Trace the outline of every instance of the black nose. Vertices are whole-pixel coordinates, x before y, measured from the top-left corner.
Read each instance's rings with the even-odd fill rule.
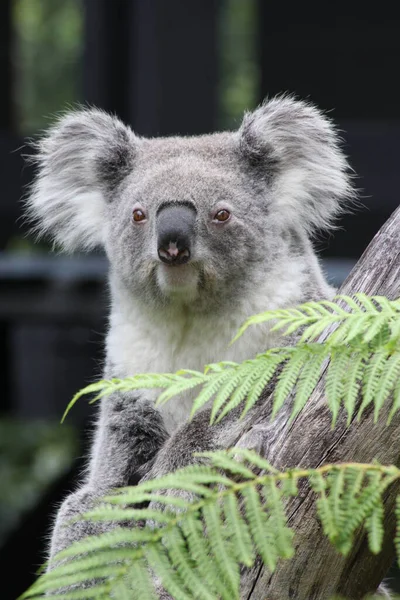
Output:
[[[194,234],[194,228],[196,217],[196,212],[194,207],[185,205],[173,204],[162,207],[158,213],[157,218],[157,235],[158,255],[161,261],[167,264],[179,265],[186,263],[190,260],[191,250]]]

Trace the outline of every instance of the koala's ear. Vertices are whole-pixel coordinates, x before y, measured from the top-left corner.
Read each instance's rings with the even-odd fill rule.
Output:
[[[239,130],[240,149],[245,159],[252,163],[263,176],[268,176],[271,186],[271,201],[275,206],[274,214],[282,226],[301,225],[309,234],[315,230],[331,227],[335,217],[343,208],[346,201],[354,198],[347,160],[340,148],[339,138],[331,122],[319,110],[309,103],[297,100],[289,96],[280,96],[266,102],[253,112],[246,114]]]
[[[60,119],[36,145],[38,154],[32,159],[39,169],[26,202],[28,217],[33,221],[34,229],[39,235],[50,234],[55,242],[68,252],[77,249],[90,249],[103,243],[106,218],[105,209],[113,188],[132,170],[138,140],[131,130],[116,118],[111,116],[100,110],[91,109],[70,113]]]

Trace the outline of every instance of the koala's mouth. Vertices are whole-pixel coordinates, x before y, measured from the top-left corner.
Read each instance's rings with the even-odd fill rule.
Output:
[[[192,297],[197,290],[199,279],[199,271],[193,263],[187,264],[159,264],[157,267],[157,282],[159,287],[163,293],[168,294],[182,293],[185,294],[189,293]]]

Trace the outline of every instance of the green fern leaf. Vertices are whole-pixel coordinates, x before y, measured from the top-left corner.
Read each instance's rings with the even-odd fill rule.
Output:
[[[89,600],[93,598],[97,600],[98,599],[104,599],[110,597],[110,584],[103,584],[84,589],[79,589],[68,592],[64,592],[61,594],[46,594],[46,600]],[[43,598],[42,594],[39,596],[35,595],[36,596],[23,596],[20,598],[27,597],[40,597]]]
[[[377,317],[370,321],[366,330],[363,334],[363,343],[367,343],[371,342],[374,338],[387,328],[388,318],[386,314],[384,314]]]
[[[61,592],[65,588],[75,585],[85,583],[90,583],[94,580],[120,578],[126,573],[126,568],[116,564],[116,565],[97,567],[83,571],[71,573],[72,574],[59,577],[54,575],[50,577],[43,576],[34,587],[36,594],[49,591],[54,593],[59,590]],[[99,581],[99,583],[105,583],[100,581]]]
[[[180,576],[170,561],[163,546],[152,544],[146,548],[146,556],[149,563],[154,572],[159,576],[163,586],[171,595],[176,600],[193,600],[193,597],[189,593],[184,584]]]
[[[191,417],[206,404],[210,401],[213,396],[217,393],[220,388],[227,380],[235,378],[238,382],[237,374],[234,369],[230,368],[226,368],[220,373],[211,378],[204,384],[202,389],[200,393],[196,398],[193,404],[191,412]]]
[[[344,380],[344,396],[343,401],[347,414],[347,426],[349,426],[355,411],[356,403],[359,395],[368,353],[365,349],[361,349],[358,353],[352,355],[348,363],[347,368],[348,369]]]
[[[148,567],[144,561],[138,561],[131,563],[124,582],[128,585],[128,589],[125,588],[128,595],[123,596],[122,600],[155,600],[156,598],[154,587]],[[123,593],[122,589],[119,593]]]
[[[299,341],[300,343],[304,343],[309,342],[316,339],[334,322],[332,318],[321,318],[305,329]]]
[[[255,381],[248,394],[247,398],[241,417],[244,418],[249,411],[256,403],[259,399],[261,394],[271,380],[274,376],[279,365],[287,359],[291,352],[286,352],[286,348],[281,354],[271,355],[268,358],[268,362],[259,378]]]
[[[255,559],[253,545],[247,524],[245,522],[239,508],[236,496],[233,494],[228,494],[224,500],[224,513],[227,524],[231,533],[232,541],[232,545],[237,561],[249,567],[253,565]]]
[[[348,518],[342,529],[341,534],[343,538],[350,538],[354,533],[358,527],[362,524],[372,511],[376,504],[379,500],[382,493],[389,483],[390,482],[384,479],[382,484],[382,474],[377,470],[372,471],[367,471],[364,480],[364,486],[357,498],[357,502],[353,502],[351,515],[349,512]]]
[[[325,385],[328,406],[332,414],[332,428],[336,423],[345,389],[345,385],[344,380],[346,372],[346,368],[350,357],[350,352],[347,347],[343,349],[332,349],[330,362],[328,366]]]
[[[288,477],[283,480],[282,483],[282,495],[288,497],[293,496],[293,497],[297,496],[298,492],[297,480],[294,473],[291,473],[289,470],[287,473]]]
[[[393,394],[393,400],[392,407],[388,416],[387,425],[390,425],[392,419],[395,414],[400,408],[400,377],[394,389]]]
[[[129,587],[125,581],[115,583],[113,586],[112,595],[113,600],[137,600],[138,597],[134,590]],[[151,589],[146,592],[145,598],[151,597]],[[143,599],[143,594],[142,597]]]
[[[366,294],[361,292],[358,292],[354,294],[354,295],[362,307],[366,312],[370,312],[372,314],[379,314],[379,310],[375,302],[375,297],[371,297]]]
[[[215,503],[213,504],[209,503],[204,506],[203,510],[203,514],[206,526],[206,530],[214,560],[219,567],[221,576],[230,592],[232,599],[239,598],[239,591],[240,577],[238,564],[234,558],[234,553],[224,534],[224,525],[221,518],[219,505]]]
[[[132,509],[124,508],[120,509],[113,507],[100,507],[87,512],[75,519],[79,520],[83,519],[95,522],[98,521],[121,522],[119,521],[130,521],[149,520],[166,524],[176,517],[174,515],[164,511],[161,514],[160,511],[149,509]]]
[[[300,351],[298,348],[299,351],[293,354],[283,368],[278,378],[278,382],[275,389],[273,400],[273,406],[271,419],[274,419],[278,411],[280,410],[288,396],[292,391],[295,385],[301,370],[304,366],[308,358],[309,354],[307,350]]]
[[[379,413],[385,401],[395,388],[400,376],[400,352],[395,354],[394,354],[387,360],[381,375],[380,383],[375,395],[374,404],[375,404],[374,411],[374,422],[378,421]]]
[[[153,492],[141,492],[139,485],[137,488],[121,488],[120,491],[116,491],[114,495],[104,497],[104,501],[108,503],[125,506],[131,504],[135,504],[148,503],[152,502],[170,507],[175,507],[184,511],[191,504],[188,500],[182,497],[174,496],[167,496]]]
[[[242,366],[236,372],[232,370],[231,376],[220,388],[216,393],[213,403],[210,418],[210,424],[213,424],[215,422],[217,414],[229,398],[234,390],[240,385],[240,382],[243,377],[243,372],[244,370]]]
[[[175,489],[188,491],[206,497],[212,495],[213,491],[208,486],[211,484],[232,485],[232,481],[228,478],[212,470],[208,467],[204,465],[193,465],[158,478],[141,482],[140,486],[124,488],[121,488],[121,494],[117,493],[115,497],[123,496],[125,500],[129,498],[129,502],[139,502],[135,497],[142,497],[144,492],[158,491],[162,489]],[[107,501],[111,502],[113,497],[107,497]]]
[[[183,374],[178,381],[168,387],[160,394],[157,400],[156,405],[163,405],[173,397],[183,393],[186,393],[191,390],[200,385],[203,385],[207,380],[206,376],[201,373],[190,371],[184,371]]]
[[[98,550],[104,550],[120,544],[132,545],[138,542],[148,542],[152,540],[154,535],[151,531],[143,529],[137,529],[118,528],[97,536],[89,536],[80,541],[73,544],[56,555],[54,559],[56,561],[89,553]]]
[[[294,555],[294,549],[292,544],[294,533],[287,525],[287,517],[282,502],[282,492],[277,488],[276,484],[273,480],[269,480],[263,487],[264,496],[269,514],[269,523],[272,527],[274,532],[277,552],[280,557],[288,559]]]
[[[234,447],[229,450],[225,451],[229,457],[235,457],[236,461],[239,457],[248,461],[253,468],[257,468],[272,474],[278,474],[279,472],[271,463],[257,453],[255,451],[240,447]],[[215,453],[209,453],[208,456],[212,459],[211,455]]]
[[[255,479],[255,473],[250,469],[244,466],[243,463],[238,462],[234,457],[230,457],[226,452],[222,451],[213,451],[211,452],[196,453],[197,457],[198,456],[210,458],[214,467],[218,469],[222,469],[234,475],[238,475],[247,479]]]
[[[379,500],[368,517],[365,522],[365,526],[367,530],[368,534],[368,541],[370,550],[373,554],[377,554],[381,551],[384,533],[384,528],[383,524],[384,516],[384,509],[381,500]]]
[[[211,556],[208,539],[205,534],[202,521],[195,514],[187,514],[182,521],[181,526],[187,542],[191,558],[196,564],[198,569],[202,576],[208,583],[211,589],[215,590],[215,594],[225,600],[231,600],[230,592],[221,579],[221,575],[218,566]]]
[[[329,495],[328,499],[337,530],[339,531],[343,525],[345,517],[345,508],[342,502],[342,494],[344,490],[345,482],[345,473],[343,469],[338,469],[330,472],[327,477],[327,481],[329,489]]]
[[[318,515],[319,515],[323,528],[324,532],[330,540],[330,541],[334,543],[338,536],[338,531],[330,503],[326,494],[327,482],[324,478],[323,475],[318,472],[313,472],[310,477],[310,484],[312,488],[319,496],[316,503]]]
[[[386,347],[375,352],[366,367],[363,377],[363,393],[362,402],[359,409],[357,417],[359,421],[364,411],[369,404],[374,401],[375,395],[380,383],[380,380],[382,372],[389,356],[390,355]]]
[[[326,361],[326,350],[324,346],[320,346],[317,352],[316,348],[309,352],[309,357],[302,370],[299,376],[297,387],[290,419],[291,423],[298,414],[302,411],[318,382],[320,376],[323,363]]]
[[[249,393],[254,383],[260,379],[265,372],[265,366],[263,362],[257,358],[249,364],[247,364],[247,369],[242,371],[242,379],[237,384],[236,390],[235,390],[230,399],[215,420],[216,423],[220,422],[227,414],[241,404]],[[276,368],[272,368],[271,378]],[[268,379],[266,384],[268,383]]]
[[[132,547],[128,548],[112,548],[102,552],[96,552],[90,556],[83,555],[83,557],[75,558],[61,564],[57,565],[56,569],[49,571],[43,576],[47,579],[51,579],[55,577],[60,577],[81,571],[86,571],[90,569],[109,565],[114,562],[122,564],[132,559]]]
[[[258,552],[269,570],[273,572],[275,569],[278,557],[274,539],[268,525],[268,519],[263,510],[261,505],[259,496],[256,490],[252,487],[247,487],[242,490],[242,494],[245,500],[246,515],[253,541]]]
[[[365,472],[361,469],[349,468],[344,469],[344,476],[345,484],[343,494],[343,504],[346,514],[346,521],[349,517],[357,509],[358,501],[358,495],[360,492],[364,479]],[[346,524],[342,521],[341,525],[342,529]]]
[[[186,541],[179,528],[174,528],[164,539],[164,543],[168,551],[171,562],[179,572],[180,576],[184,583],[192,598],[197,598],[200,600],[215,600],[215,596],[211,594],[205,580],[199,577],[195,564],[187,550],[186,545]]]

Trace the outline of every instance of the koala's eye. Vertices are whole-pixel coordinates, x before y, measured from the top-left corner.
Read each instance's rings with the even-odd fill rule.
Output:
[[[221,209],[215,214],[213,220],[216,222],[226,222],[230,217],[231,216],[229,211],[225,209]]]
[[[133,210],[133,221],[136,222],[141,222],[145,220],[146,220],[146,216],[145,212],[141,209],[138,208]]]

